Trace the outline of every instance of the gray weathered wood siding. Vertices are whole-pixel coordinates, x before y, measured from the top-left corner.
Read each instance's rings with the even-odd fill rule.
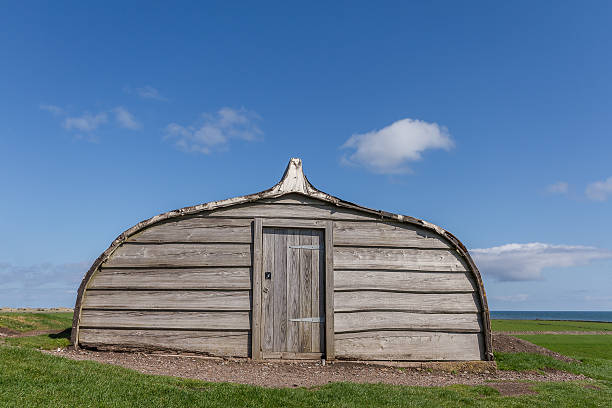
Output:
[[[253,218],[333,220],[334,344],[336,357],[350,359],[435,360],[476,360],[484,358],[482,306],[471,270],[452,244],[434,232],[406,223],[383,221],[374,214],[339,207],[297,194],[288,194],[281,197],[221,208],[156,223],[130,236],[94,272],[82,296],[78,328],[78,341],[81,346],[102,347],[153,348],[192,351],[228,356],[249,356],[251,345],[253,234]]]
[[[476,284],[471,277],[469,267],[446,240],[429,231],[405,224],[379,221],[359,222],[335,221],[334,226],[334,247],[335,291],[334,295],[335,325],[335,350],[337,358],[373,360],[479,360],[484,358],[482,311]]]

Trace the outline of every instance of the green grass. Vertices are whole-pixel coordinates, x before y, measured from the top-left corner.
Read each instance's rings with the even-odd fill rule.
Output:
[[[507,353],[495,352],[495,359],[500,370],[513,370],[517,371],[553,369],[564,371],[576,374],[582,374],[588,377],[602,381],[607,384],[608,388],[612,391],[612,361],[604,359],[583,358],[580,362],[567,363],[556,359],[552,357],[531,353]]]
[[[569,321],[526,320],[512,320],[494,319],[491,321],[492,331],[612,331],[612,323],[591,322]]]
[[[580,359],[585,357],[590,358],[598,358],[612,360],[612,335],[542,335],[520,335],[515,337],[520,338],[565,355]]]
[[[606,383],[598,383],[599,389],[585,388],[581,382],[539,384],[532,386],[539,394],[514,397],[503,397],[495,390],[487,386],[415,387],[395,386],[379,384],[368,385],[348,383],[335,383],[312,389],[297,388],[269,389],[236,384],[216,383],[141,374],[127,369],[88,361],[74,361],[44,354],[21,347],[0,346],[0,406],[7,407],[197,407],[351,407],[359,406],[378,407],[553,407],[569,406],[584,407],[606,407],[612,405],[612,390]]]
[[[188,406],[213,407],[350,407],[358,406],[379,407],[558,407],[566,406],[603,407],[612,406],[612,358],[610,354],[612,336],[602,335],[581,336],[539,335],[519,336],[530,341],[582,360],[577,363],[566,363],[547,356],[524,353],[495,353],[499,368],[506,370],[540,370],[551,368],[588,376],[596,380],[597,389],[587,388],[583,382],[555,383],[533,383],[532,387],[539,394],[514,397],[502,397],[495,389],[485,386],[414,387],[373,384],[336,383],[310,389],[298,388],[271,389],[235,384],[206,382],[168,377],[147,375],[119,367],[88,361],[74,361],[41,353],[33,349],[51,349],[68,346],[72,314],[68,313],[1,313],[0,326],[23,332],[33,330],[65,330],[59,334],[6,338],[0,342],[0,407],[184,407]],[[603,329],[567,328],[565,324],[561,330],[599,330]]]
[[[2,327],[22,332],[26,332],[34,330],[63,330],[69,327],[71,327],[73,314],[69,312],[48,312],[44,313],[22,312],[2,312],[0,315],[0,327]]]
[[[506,370],[523,370],[552,368],[577,374],[583,374],[592,378],[604,381],[612,388],[612,335],[522,335],[518,337],[581,361],[574,363],[566,363],[548,356],[529,353],[495,353],[498,368]]]
[[[30,348],[46,350],[50,350],[67,347],[70,343],[70,328],[57,334],[50,334],[33,336],[19,337],[13,337],[0,339],[0,345],[3,340],[6,345],[19,346]]]

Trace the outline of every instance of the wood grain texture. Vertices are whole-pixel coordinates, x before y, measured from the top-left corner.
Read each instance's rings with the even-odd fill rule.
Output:
[[[323,355],[322,353],[312,352],[263,352],[263,358],[268,359],[277,359],[300,360],[317,360],[321,359]]]
[[[221,208],[200,214],[204,217],[235,217],[250,218],[254,217],[271,218],[294,218],[317,219],[350,220],[373,220],[377,219],[376,215],[363,212],[346,209],[326,204],[311,205],[287,204],[276,204],[253,203]]]
[[[482,328],[478,314],[429,314],[387,311],[385,312],[361,312],[339,313],[335,313],[335,333],[364,331],[375,330],[419,330],[426,331],[433,330],[454,332],[452,331],[462,331],[481,332]]]
[[[406,291],[419,292],[443,292],[476,291],[475,286],[469,277],[468,273],[446,272],[425,272],[403,271],[359,270],[337,270],[334,275],[335,277],[335,290],[338,291],[371,289],[376,290]]]
[[[251,289],[250,267],[213,267],[211,268],[174,268],[154,269],[150,268],[134,269],[103,268],[94,275],[89,287],[95,289],[111,289],[115,288],[136,289],[240,289],[247,290]]]
[[[273,276],[271,279],[262,278],[262,298],[261,321],[262,330],[261,339],[261,346],[262,352],[265,352],[274,350],[274,311],[276,294]],[[274,270],[275,240],[274,242],[275,235],[271,233],[266,233],[269,229],[265,229],[263,235],[263,247],[262,255],[263,265],[262,274]]]
[[[251,316],[251,358],[255,360],[261,359],[261,352],[262,310],[262,268],[263,264],[262,253],[263,240],[262,231],[262,222],[260,218],[255,218],[253,225],[253,273],[252,277],[253,289],[252,288],[253,298]]]
[[[429,271],[459,271],[463,272],[467,270],[460,258],[453,252],[445,250],[408,249],[404,248],[340,247],[335,246],[334,249],[334,267],[337,269],[379,269],[402,270]]]
[[[325,231],[325,283],[325,351],[326,359],[331,360],[335,359],[334,321],[334,304],[335,300],[334,285],[334,275],[335,265],[333,247],[334,249],[333,222],[328,220]]]
[[[275,296],[274,307],[274,336],[274,346],[273,350],[278,351],[287,351],[287,332],[288,328],[287,299],[287,264],[288,260],[287,243],[287,234],[281,229],[270,229],[269,231],[272,236],[274,248],[274,265],[271,270]]]
[[[194,291],[182,290],[176,291],[134,290],[88,290],[84,299],[83,308],[133,309],[204,310],[250,311],[250,291]]]
[[[386,310],[407,311],[429,313],[475,313],[480,311],[476,293],[436,294],[391,292],[367,291],[353,291],[351,292],[336,292],[334,295],[334,308],[335,312],[353,311]]]
[[[318,250],[298,249],[299,259],[299,278],[297,284],[299,287],[299,309],[298,313],[301,318],[309,318],[314,316],[312,309],[312,285],[313,275],[318,274],[318,270],[313,270],[312,263],[313,252],[319,252]],[[309,322],[298,322],[298,352],[312,352],[312,326],[320,324]],[[299,245],[313,245],[313,230],[304,229],[299,231]],[[318,292],[314,295],[318,297]]]
[[[320,251],[312,251],[311,268],[313,272],[311,292],[311,309],[314,316],[325,318],[325,283],[324,279],[325,271],[325,254]],[[325,349],[324,340],[324,331],[325,323],[321,324],[311,324],[312,336],[312,341],[311,348],[312,352],[321,352]],[[312,244],[319,246],[324,245],[324,232],[320,230],[313,230]]]
[[[208,266],[251,266],[251,246],[246,244],[132,244],[126,243],[117,249],[117,250],[103,266],[108,267],[172,267],[183,266],[187,267]]]
[[[290,320],[300,318],[299,311],[300,286],[299,283],[299,271],[300,267],[299,250],[288,248],[290,246],[295,246],[300,245],[300,239],[299,234],[288,232],[292,230],[284,230],[287,234],[287,313],[288,322],[287,323],[287,343],[286,350],[274,350],[276,351],[299,352],[299,323]]]
[[[348,245],[357,246],[402,247],[425,248],[437,248],[446,249],[452,247],[449,242],[442,238],[437,234],[427,230],[403,223],[381,222],[383,221],[369,222],[360,222],[336,221],[334,224],[334,244],[339,246]]]
[[[131,237],[127,242],[152,243],[177,242],[210,243],[251,243],[252,236],[251,227],[251,220],[243,219],[233,219],[190,217],[167,221],[148,228]]]
[[[324,201],[320,200],[303,195],[302,194],[290,193],[280,197],[272,198],[265,198],[258,201],[259,203],[274,204],[286,204],[309,205],[329,205]]]
[[[92,329],[82,328],[80,335],[80,344],[87,347],[113,347],[141,349],[160,349],[195,352],[203,353],[216,356],[239,357],[248,357],[250,344],[250,333],[230,331],[223,332],[213,331],[189,331],[167,330]]]
[[[424,361],[460,361],[481,360],[483,356],[483,342],[481,334],[463,333],[449,333],[401,331],[382,331],[378,332],[354,333],[342,333],[336,334],[336,357],[347,359],[376,360],[401,360]]]
[[[262,221],[264,227],[287,228],[303,228],[307,229],[320,228],[324,228],[327,222],[326,220],[301,219],[293,218],[289,219],[264,218]]]
[[[92,328],[140,328],[183,329],[220,330],[250,330],[249,312],[170,312],[136,311],[90,310],[83,308],[81,318],[81,326]]]

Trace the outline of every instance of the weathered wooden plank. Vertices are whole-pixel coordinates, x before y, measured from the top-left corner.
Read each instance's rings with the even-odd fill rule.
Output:
[[[251,315],[251,333],[252,337],[251,348],[251,358],[257,360],[261,358],[261,334],[262,327],[261,322],[262,296],[262,258],[263,232],[262,223],[260,218],[255,218],[253,225],[253,274],[252,278],[253,286],[253,301]]]
[[[450,243],[435,233],[406,223],[397,223],[377,221],[375,222],[360,222],[338,221],[334,223],[334,244],[340,246],[344,245],[361,246],[400,247],[427,248],[451,248]]]
[[[314,317],[324,318],[325,314],[324,299],[324,254],[319,253],[322,251],[312,251],[311,268],[313,272],[311,292],[311,310]],[[311,348],[312,352],[320,352],[324,349],[323,338],[323,332],[321,329],[321,324],[311,324],[312,337]],[[313,230],[312,243],[314,245],[321,246],[323,239],[323,232],[320,230]]]
[[[478,314],[428,314],[390,311],[381,312],[375,311],[373,312],[361,312],[339,313],[335,313],[335,333],[375,330],[427,330],[465,331],[481,332],[482,328]]]
[[[374,220],[380,218],[373,214],[323,204],[319,205],[279,204],[269,204],[256,202],[253,203],[221,208],[200,214],[204,217],[236,217],[251,218],[255,217],[272,218],[294,218],[317,219],[352,220]]]
[[[302,195],[293,193],[294,194],[287,194],[280,197],[272,198],[265,198],[257,201],[261,203],[276,204],[287,204],[310,205],[329,205],[326,202]]]
[[[144,290],[88,290],[83,301],[83,308],[131,309],[204,310],[230,310],[250,311],[250,291],[198,291],[178,290],[166,291]]]
[[[175,242],[214,243],[224,242],[225,243],[251,243],[252,236],[251,227],[251,220],[245,219],[234,219],[191,217],[187,218],[174,219],[160,224],[156,224],[144,230],[129,238],[129,242],[152,243]]]
[[[443,361],[453,361],[459,360],[466,361],[483,359],[483,340],[481,334],[471,333],[461,333],[382,331],[378,332],[354,333],[337,333],[335,344],[337,357],[348,359],[373,360]]]
[[[476,289],[472,281],[466,273],[448,272],[425,272],[403,271],[359,270],[337,270],[335,273],[335,290],[351,290],[362,289],[422,292],[446,292],[475,291]]]
[[[280,219],[272,218],[268,219],[264,218],[262,221],[264,227],[287,228],[305,228],[309,229],[316,228],[324,228],[327,222],[326,220],[300,219],[296,218],[284,219]]]
[[[337,269],[382,269],[428,271],[466,271],[467,269],[463,262],[455,253],[448,250],[424,249],[355,247],[334,247],[334,267]]]
[[[142,349],[155,349],[197,352],[218,356],[249,357],[250,336],[249,332],[217,331],[190,331],[164,330],[94,329],[84,328],[80,330],[79,342],[81,346],[92,347],[116,347]]]
[[[299,257],[299,315],[302,318],[309,318],[314,316],[312,312],[312,283],[313,277],[312,260],[313,252],[319,252],[316,250],[298,249]],[[300,353],[307,352],[312,352],[312,322],[298,322],[298,350]],[[299,245],[304,246],[313,246],[312,230],[300,230],[299,239]]]
[[[268,359],[279,359],[302,360],[320,360],[322,357],[322,353],[318,352],[263,352],[263,358]]]
[[[99,289],[126,288],[139,289],[251,289],[250,267],[213,267],[211,268],[179,268],[149,269],[145,268],[133,269],[125,269],[103,268],[96,272],[88,288]]]
[[[383,292],[377,291],[348,291],[334,293],[334,308],[335,312],[350,311],[387,310],[408,311],[430,313],[474,313],[479,312],[479,305],[476,293],[431,294],[419,293]]]
[[[324,291],[325,301],[325,351],[326,359],[331,360],[335,360],[334,318],[334,304],[335,300],[334,287],[334,275],[335,265],[333,247],[334,249],[333,228],[333,221],[328,221],[326,226],[325,233],[325,287]]]
[[[283,229],[269,229],[270,233],[273,234],[274,246],[274,267],[271,271],[274,284],[274,292],[275,296],[274,307],[274,351],[287,351],[287,332],[288,328],[287,305],[287,232]]]
[[[251,246],[247,244],[134,244],[126,243],[119,247],[103,266],[108,267],[144,267],[209,266],[251,266]]]
[[[249,312],[170,312],[136,311],[90,310],[84,308],[81,315],[81,326],[92,328],[153,328],[182,329],[223,330],[250,330]]]
[[[298,322],[292,321],[292,319],[300,318],[299,313],[299,292],[300,288],[299,281],[300,274],[299,249],[288,248],[292,246],[300,245],[299,234],[298,230],[289,230],[288,228],[287,233],[287,314],[288,321],[287,326],[287,349],[282,351],[295,352],[299,352],[299,327]]]
[[[274,305],[275,301],[274,284],[273,278],[264,278],[262,280],[262,309],[261,313],[262,337],[261,343],[263,352],[274,350]],[[274,239],[275,235],[263,232],[263,266],[262,273],[270,272],[274,270],[274,256],[275,244]]]

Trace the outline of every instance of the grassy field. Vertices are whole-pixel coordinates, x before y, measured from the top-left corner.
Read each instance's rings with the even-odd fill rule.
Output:
[[[79,362],[44,354],[32,349],[62,347],[68,344],[71,313],[1,313],[0,327],[7,327],[24,332],[32,330],[64,330],[58,334],[4,339],[4,345],[0,345],[0,407],[185,407],[189,406],[208,407],[352,407],[356,406],[383,407],[603,407],[612,406],[612,358],[610,354],[612,335],[532,335],[520,337],[581,360],[576,363],[565,363],[551,357],[527,353],[496,353],[498,367],[503,370],[543,370],[551,368],[584,375],[597,381],[589,384],[580,382],[558,383],[534,383],[533,388],[538,394],[512,397],[501,396],[494,388],[484,386],[414,387],[373,384],[336,383],[311,389],[299,388],[270,389],[236,384],[217,383],[142,374],[128,369],[86,361]],[[581,322],[560,322],[561,330],[601,330],[600,328],[576,329],[572,324]]]
[[[71,327],[73,314],[64,312],[33,313],[23,312],[2,312],[0,315],[0,327],[2,327],[21,332],[26,332],[36,330],[62,330]]]
[[[30,313],[26,312],[2,312],[0,315],[0,327],[5,328],[24,333],[36,330],[55,331],[60,333],[54,333],[23,337],[18,337],[0,338],[0,342],[5,344],[46,350],[67,347],[70,342],[70,331],[72,323],[72,313],[60,312],[52,312],[44,313],[34,312]]]
[[[612,360],[612,335],[523,335],[515,336],[539,345],[554,351],[580,359],[585,358],[598,358]]]
[[[591,322],[567,321],[528,320],[509,320],[493,319],[491,322],[492,330],[495,331],[612,331],[612,323]]]

